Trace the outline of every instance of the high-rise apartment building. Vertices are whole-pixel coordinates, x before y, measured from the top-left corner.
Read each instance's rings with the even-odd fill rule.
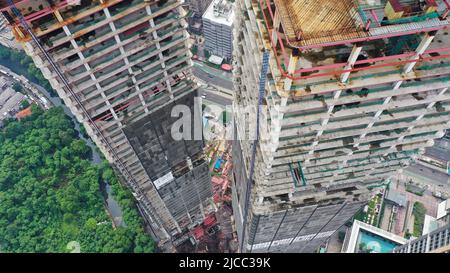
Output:
[[[203,32],[205,39],[205,49],[210,53],[226,59],[231,60],[233,52],[233,26],[235,15],[233,8],[233,4],[227,0],[214,0],[207,9],[203,15]]]
[[[234,47],[235,69],[235,123],[233,204],[238,233],[243,252],[312,252],[361,208],[366,202],[371,188],[386,183],[393,174],[408,164],[437,138],[444,136],[444,129],[449,128],[450,94],[450,42],[448,13],[450,5],[446,0],[414,1],[382,0],[323,0],[319,1],[301,0],[237,0]],[[270,51],[269,71],[262,101],[261,128],[261,140],[257,146],[254,173],[250,182],[252,142],[245,136],[255,134],[256,111],[245,107],[258,105],[258,86],[264,50]],[[247,189],[251,190],[247,199]]]
[[[450,253],[450,224],[446,225],[420,237],[414,240],[412,240],[401,246],[395,248],[393,252],[396,253]]]
[[[58,0],[54,1],[12,1],[0,1],[3,16],[8,20],[17,39],[79,121],[85,126],[88,133],[111,163],[120,171],[124,180],[132,190],[144,215],[151,224],[157,237],[164,240],[180,234],[203,220],[206,206],[211,195],[210,174],[203,155],[203,141],[173,141],[170,128],[177,118],[171,116],[172,107],[178,104],[187,105],[192,111],[199,106],[194,103],[196,87],[190,79],[189,71],[191,54],[188,48],[185,15],[179,0],[157,1],[135,0],[130,1],[114,0],[72,1]]]

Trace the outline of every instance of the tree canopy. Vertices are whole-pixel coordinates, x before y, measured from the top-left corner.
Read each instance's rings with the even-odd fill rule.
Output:
[[[33,114],[21,121],[8,121],[0,134],[0,252],[71,252],[70,242],[79,242],[81,252],[154,252],[154,243],[144,231],[142,219],[138,213],[131,193],[121,185],[108,163],[104,162],[100,165],[94,165],[91,161],[91,151],[84,141],[77,138],[73,122],[66,116],[61,108],[53,108],[45,112],[33,105]],[[100,185],[101,180],[106,181],[112,186],[114,197],[122,208],[125,226],[114,229],[106,211]]]

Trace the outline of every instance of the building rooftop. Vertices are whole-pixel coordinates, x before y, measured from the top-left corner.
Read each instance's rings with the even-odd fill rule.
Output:
[[[32,109],[33,108],[29,107],[23,110],[18,112],[15,116],[17,119],[22,119],[31,115],[32,115]]]
[[[438,206],[437,219],[440,219],[450,214],[450,199],[447,199],[439,204]]]
[[[232,3],[228,2],[228,0],[213,0],[205,12],[203,16],[203,20],[207,19],[208,20],[212,21],[218,24],[226,25],[231,27],[233,25],[235,13],[234,12]]]
[[[387,253],[392,252],[395,246],[404,245],[407,241],[407,239],[381,229],[359,221],[355,220],[349,234],[347,233],[344,245],[344,248],[342,252],[349,253],[356,253],[361,252],[360,248],[363,244],[367,250],[372,253]]]
[[[280,13],[282,26],[292,46],[302,46],[312,44],[316,44],[367,37],[367,33],[361,30],[362,24],[356,20],[357,16],[355,1],[351,0],[324,0],[320,1],[308,0],[274,0],[277,9]]]
[[[406,207],[407,203],[407,198],[405,194],[397,191],[393,189],[389,189],[389,190],[385,198],[385,199],[390,201],[400,206],[405,207]]]
[[[444,149],[439,147],[433,146],[434,147],[430,147],[426,148],[425,156],[431,157],[431,158],[445,162],[450,162],[450,154],[447,149]]]
[[[224,58],[219,56],[213,55],[212,54],[208,60],[209,62],[217,65],[221,65],[223,62]]]
[[[422,235],[426,235],[426,234],[430,233],[439,228],[439,223],[438,225],[437,219],[429,215],[425,215],[423,228],[422,233]]]

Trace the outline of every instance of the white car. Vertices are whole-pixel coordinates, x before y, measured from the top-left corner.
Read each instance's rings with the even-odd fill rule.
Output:
[[[215,119],[215,116],[212,115],[208,113],[205,113],[204,116],[206,119]]]

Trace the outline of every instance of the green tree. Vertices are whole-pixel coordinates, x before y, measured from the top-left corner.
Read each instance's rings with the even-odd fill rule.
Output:
[[[22,51],[19,51],[0,45],[0,64],[4,65],[14,72],[25,77],[31,81],[43,87],[53,96],[57,96],[55,92],[47,79],[46,80],[41,71],[35,66],[33,60]]]
[[[9,121],[0,133],[0,246],[2,252],[69,252],[68,243],[75,241],[80,243],[82,252],[154,252],[154,243],[144,231],[142,219],[139,215],[131,193],[121,185],[108,163],[104,162],[98,166],[90,162],[90,150],[83,141],[79,140],[72,121],[66,116],[61,108],[53,108],[45,112],[33,105],[33,115],[18,121]],[[112,186],[114,196],[122,209],[125,226],[113,228],[111,220],[105,210],[103,196],[100,190],[99,182],[106,179]]]
[[[422,233],[424,223],[425,213],[426,215],[426,210],[425,206],[421,203],[419,202],[415,202],[413,206],[413,210],[412,213],[414,217],[413,236],[418,237],[423,234]]]
[[[22,85],[16,82],[14,82],[12,86],[13,90],[15,90],[17,92],[22,92],[23,90],[23,89]]]
[[[90,218],[86,221],[85,228],[88,230],[92,231],[96,229],[97,225],[97,221],[94,218]]]
[[[29,107],[30,105],[29,101],[27,100],[23,100],[21,103],[21,109],[25,109]]]

